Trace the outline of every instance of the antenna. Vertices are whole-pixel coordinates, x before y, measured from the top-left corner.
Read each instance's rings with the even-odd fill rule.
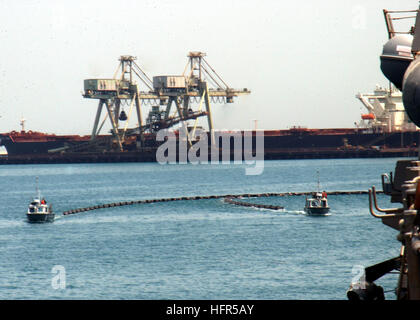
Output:
[[[23,118],[23,114],[20,121],[20,124],[22,129],[20,130],[24,132],[25,130],[25,123],[26,119]]]
[[[38,197],[39,200],[40,198],[40,192],[38,186],[38,180],[39,180],[37,175],[36,180],[36,193]]]
[[[318,177],[317,184],[317,191],[319,194],[320,186],[319,172],[317,169],[317,179]]]
[[[252,119],[252,120],[254,123],[254,130],[257,131],[258,121],[258,119]]]

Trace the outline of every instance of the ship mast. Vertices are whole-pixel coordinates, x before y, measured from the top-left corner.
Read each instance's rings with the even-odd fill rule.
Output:
[[[317,180],[318,178],[317,183],[317,191],[319,194],[320,190],[319,192],[320,188],[320,183],[319,172],[317,169]]]
[[[22,132],[26,131],[25,130],[25,126],[24,128],[26,119],[23,118],[23,115],[20,121],[21,131]]]
[[[36,180],[36,193],[38,197],[38,199],[42,198],[40,196],[40,191],[38,185],[38,180],[39,180],[37,175]]]

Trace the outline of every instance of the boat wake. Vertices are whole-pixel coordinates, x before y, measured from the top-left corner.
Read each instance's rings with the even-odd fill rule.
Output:
[[[0,222],[0,228],[8,228],[21,226],[25,225],[25,220],[13,220],[1,219]]]
[[[262,208],[254,207],[250,207],[248,208],[253,209],[258,211],[267,212],[278,213],[282,213],[287,212],[284,208],[280,209],[276,209]]]
[[[297,215],[307,215],[305,211],[301,210],[288,210],[284,212]]]

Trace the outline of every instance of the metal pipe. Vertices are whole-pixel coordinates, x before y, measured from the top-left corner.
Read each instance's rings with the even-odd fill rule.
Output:
[[[402,208],[398,208],[386,209],[382,209],[378,207],[377,203],[376,190],[374,186],[372,186],[372,193],[374,205],[377,211],[387,213],[401,213],[405,210]]]
[[[412,184],[416,183],[420,180],[420,176],[418,176],[416,177],[411,180],[404,182],[407,183]]]
[[[384,8],[384,12],[385,11],[388,13],[404,13],[415,12],[419,12],[418,8],[417,10],[385,10]]]
[[[404,17],[400,17],[392,18],[392,20],[396,20],[411,19],[416,18],[416,16],[408,16]]]
[[[373,190],[369,189],[369,210],[372,216],[374,216],[376,218],[388,218],[395,217],[398,215],[394,214],[389,214],[379,215],[374,212],[372,202],[372,191]]]

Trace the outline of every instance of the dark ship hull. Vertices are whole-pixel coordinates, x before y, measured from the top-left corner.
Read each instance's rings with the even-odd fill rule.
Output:
[[[68,135],[59,135],[28,131],[19,131],[21,132],[12,131],[12,132],[0,134],[0,145],[6,148],[8,155],[31,154],[38,154],[47,153],[52,150],[66,146],[71,146],[83,143],[90,140],[90,136]]]
[[[328,158],[357,157],[416,156],[419,142],[419,131],[374,132],[363,129],[316,129],[294,128],[287,130],[264,130],[264,160],[274,159]],[[101,163],[106,157],[111,162],[119,162],[130,157],[129,153],[133,153],[133,158],[126,161],[143,161],[156,161],[154,154],[159,144],[155,139],[155,135],[151,134],[146,135],[146,141],[142,150],[135,149],[139,141],[138,137],[132,136],[124,152],[106,152],[88,148],[78,151],[71,150],[89,142],[91,136],[63,136],[26,132],[0,134],[0,144],[6,147],[9,159],[26,159],[27,163],[32,159],[48,158],[60,163],[61,157],[73,158],[82,157],[82,162],[96,162],[96,159],[102,158]],[[69,147],[64,154],[52,152]],[[234,140],[232,137],[230,147],[232,153],[234,146]],[[107,137],[111,141],[111,135],[101,137]],[[221,134],[231,134],[226,131]],[[255,136],[255,130],[251,133]]]
[[[395,132],[385,133],[364,131],[360,129],[289,129],[291,130],[268,131],[264,131],[264,147],[268,149],[281,148],[291,149],[310,148],[347,148],[349,149],[357,147],[372,148],[382,147],[389,148],[400,148],[417,146],[419,141],[419,131]]]

